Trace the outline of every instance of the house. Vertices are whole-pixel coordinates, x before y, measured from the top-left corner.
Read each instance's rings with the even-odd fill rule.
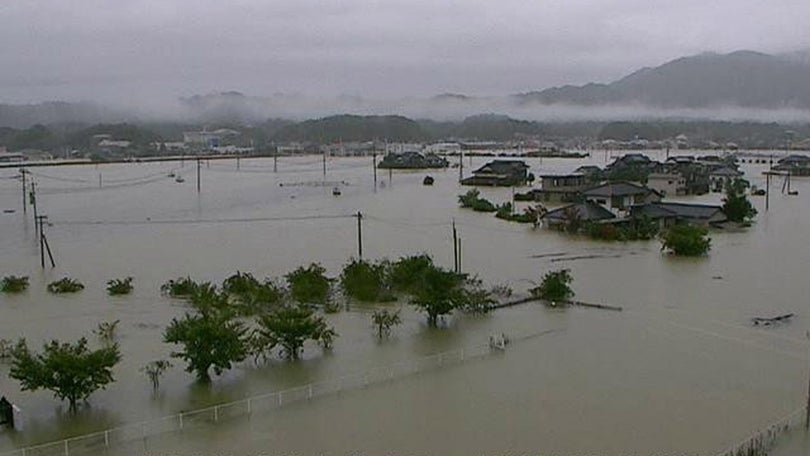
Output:
[[[502,186],[518,186],[526,184],[529,180],[529,167],[525,162],[518,160],[495,160],[486,164],[473,172],[473,176],[461,180],[461,185]]]
[[[6,152],[4,147],[0,154],[0,163],[21,162],[27,158],[21,153],[17,152]]]
[[[598,204],[609,210],[619,215],[623,215],[627,211],[633,206],[638,205],[661,201],[662,195],[658,192],[649,188],[635,183],[623,181],[617,182],[609,182],[583,191],[582,194],[585,200]]]
[[[432,154],[422,154],[418,152],[414,152],[410,151],[396,154],[390,153],[384,156],[378,167],[383,169],[387,168],[396,169],[422,169],[445,168],[449,166],[448,162],[445,158]]]
[[[611,220],[617,218],[614,214],[597,203],[587,202],[573,204],[556,209],[548,212],[541,217],[544,224],[547,228],[563,228],[574,219],[580,222],[602,222],[607,220]]]
[[[553,202],[574,202],[577,198],[580,192],[588,187],[590,183],[588,177],[584,174],[576,172],[567,174],[548,174],[540,175],[541,185],[541,189],[535,189],[530,192],[532,196],[530,200],[534,201]]]
[[[716,192],[722,192],[728,182],[730,182],[742,176],[743,173],[736,169],[727,166],[723,166],[710,171],[709,176],[711,189]]]
[[[235,130],[223,128],[212,131],[202,130],[204,131],[188,131],[183,133],[183,142],[188,146],[201,146],[207,148],[217,147],[225,144],[227,140],[234,138],[240,135],[240,132]]]
[[[576,173],[580,173],[586,176],[590,177],[594,176],[598,176],[602,171],[600,167],[593,165],[584,165],[577,168],[574,172]]]
[[[794,176],[806,176],[810,175],[810,157],[803,155],[790,155],[779,160],[773,169],[777,171],[787,171]]]
[[[653,162],[650,158],[643,154],[639,153],[630,153],[617,158],[614,162],[610,163],[606,168],[610,170],[631,167],[645,167],[650,166]]]
[[[668,227],[678,223],[686,223],[694,225],[705,226],[723,222],[727,220],[721,206],[670,202],[653,202],[646,204],[631,207],[630,212],[631,218],[647,217],[651,220],[658,222],[662,228]]]
[[[686,178],[677,172],[673,172],[669,173],[652,173],[647,176],[647,187],[658,192],[663,196],[679,196],[687,194]]]

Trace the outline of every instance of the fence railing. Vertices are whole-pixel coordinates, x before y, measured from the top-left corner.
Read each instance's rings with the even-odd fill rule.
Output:
[[[148,449],[148,438],[163,434],[215,424],[219,422],[269,412],[291,403],[310,400],[339,392],[383,383],[414,374],[456,364],[490,354],[494,350],[488,345],[477,345],[443,352],[390,365],[374,368],[360,373],[328,379],[278,391],[151,420],[129,424],[97,432],[0,453],[0,456],[67,456],[93,452],[100,453],[114,447],[141,441],[144,450]]]
[[[805,408],[803,407],[794,411],[763,429],[757,431],[745,439],[719,454],[717,456],[767,456],[780,437],[793,429],[800,427],[800,423],[803,423]]]

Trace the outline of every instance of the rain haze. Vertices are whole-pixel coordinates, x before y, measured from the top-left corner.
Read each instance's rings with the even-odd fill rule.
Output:
[[[232,90],[255,96],[269,96],[280,93],[329,98],[352,96],[385,99],[455,93],[477,96],[499,96],[568,84],[610,82],[638,69],[706,51],[725,52],[747,49],[776,54],[798,51],[810,45],[810,33],[804,23],[810,12],[810,3],[803,0],[756,1],[752,0],[682,1],[616,0],[487,1],[368,0],[271,2],[254,0],[218,1],[184,1],[134,0],[115,2],[86,0],[72,2],[33,0],[0,4],[0,51],[3,56],[3,70],[0,76],[0,102],[25,103],[52,100],[86,100],[130,104]]]

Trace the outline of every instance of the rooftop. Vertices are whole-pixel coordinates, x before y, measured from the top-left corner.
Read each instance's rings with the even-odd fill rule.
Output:
[[[657,193],[656,191],[635,183],[623,181],[617,182],[610,182],[586,190],[582,193],[587,197],[604,197],[621,196],[644,195],[651,193]]]

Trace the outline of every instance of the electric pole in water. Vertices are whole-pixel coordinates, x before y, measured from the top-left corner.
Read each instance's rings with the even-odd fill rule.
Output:
[[[357,219],[357,223],[358,245],[358,258],[362,261],[363,255],[362,232],[362,214],[358,211],[356,215]]]
[[[31,188],[29,196],[30,200],[29,201],[32,206],[35,224],[35,234],[39,234],[39,230],[37,220],[38,213],[37,212],[36,184],[33,181],[31,184]]]
[[[26,172],[25,168],[21,168],[20,170],[21,174],[22,188],[22,195],[23,211],[25,215],[27,212],[27,206],[26,183]]]
[[[196,161],[197,163],[197,175],[196,173],[197,181],[197,193],[200,193],[201,187],[200,177],[201,167],[201,160],[199,156],[198,156]]]
[[[36,222],[38,227],[39,235],[39,245],[41,266],[44,270],[45,266],[45,252],[47,251],[48,256],[52,267],[55,267],[55,262],[53,258],[51,250],[44,232],[44,227],[48,217],[47,215],[36,216]]]
[[[377,169],[376,156],[376,152],[372,154],[373,162],[373,176],[374,188],[376,192],[377,184]]]
[[[458,247],[459,247],[457,231],[456,226],[454,218],[452,224],[453,241],[454,263],[454,272],[459,273],[459,252]]]

